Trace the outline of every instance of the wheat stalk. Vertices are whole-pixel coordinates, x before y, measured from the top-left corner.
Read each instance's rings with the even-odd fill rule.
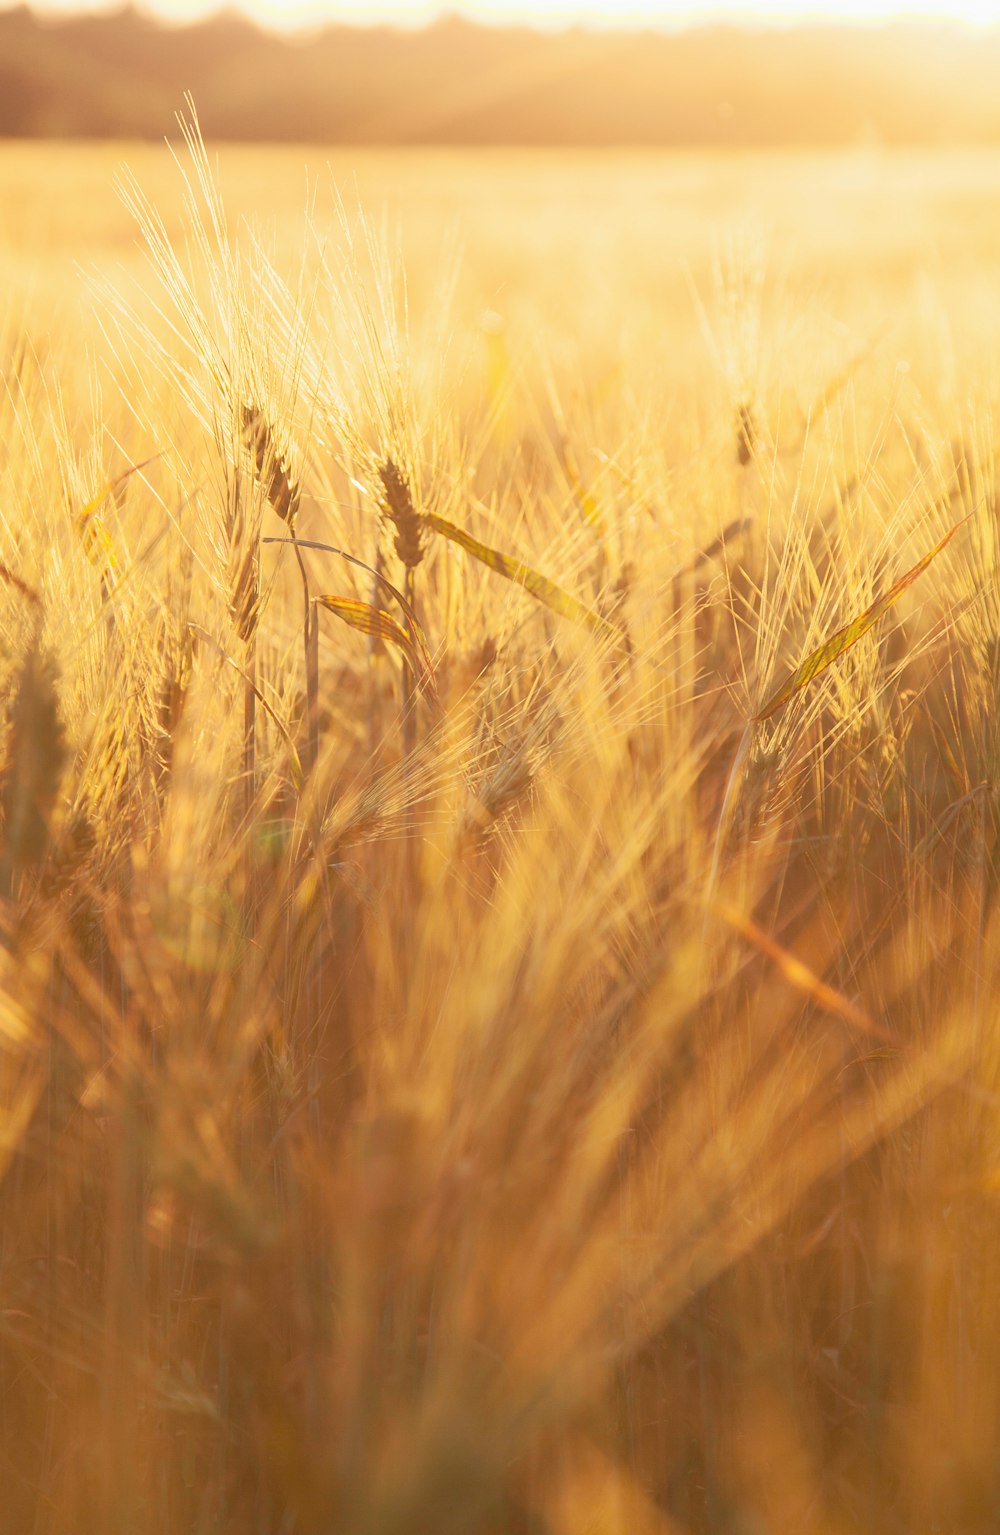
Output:
[[[243,437],[251,453],[256,477],[273,509],[293,534],[301,501],[301,489],[298,479],[291,476],[288,456],[278,445],[269,417],[252,402],[244,402],[241,413]],[[303,588],[303,645],[306,693],[307,743],[305,765],[307,773],[317,762],[319,745],[318,646],[318,622],[311,596],[307,571],[300,550],[296,546],[296,556]]]
[[[394,549],[404,567],[403,591],[408,609],[416,611],[415,572],[424,557],[422,521],[415,509],[409,481],[391,457],[387,457],[378,470],[382,491],[381,501],[384,513],[395,529]],[[417,725],[411,671],[404,667],[402,675],[402,714],[404,751],[408,756],[415,750],[417,742]]]

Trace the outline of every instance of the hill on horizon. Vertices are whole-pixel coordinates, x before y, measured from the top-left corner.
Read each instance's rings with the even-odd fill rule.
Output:
[[[944,24],[896,23],[875,30],[829,25],[767,30],[708,24],[677,33],[540,32],[526,27],[488,28],[451,16],[419,31],[332,26],[306,39],[273,36],[233,13],[183,27],[165,27],[129,7],[111,15],[44,21],[24,6],[0,14],[0,136],[158,139],[170,131],[185,91],[193,93],[207,137],[217,140],[369,144],[603,146],[939,145],[1000,142],[1000,29],[977,33]]]

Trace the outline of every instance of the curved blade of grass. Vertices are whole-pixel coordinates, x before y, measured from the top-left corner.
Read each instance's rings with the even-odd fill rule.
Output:
[[[122,472],[106,481],[101,487],[72,517],[74,528],[80,538],[88,558],[95,565],[103,564],[112,571],[118,571],[119,562],[114,543],[98,513],[109,496],[113,496],[132,475],[144,468],[162,455],[156,454],[145,460],[129,466]]]
[[[773,961],[789,983],[797,990],[808,996],[820,1009],[889,1044],[898,1045],[899,1041],[891,1032],[853,1004],[848,998],[824,981],[806,964],[763,930],[754,920],[726,903],[714,902],[712,909],[729,925]]]
[[[262,544],[290,544],[299,549],[303,548],[332,553],[369,573],[376,581],[398,604],[409,626],[409,632],[420,654],[423,673],[418,669],[416,674],[433,677],[433,666],[426,638],[412,606],[403,594],[379,571],[358,557],[346,551],[319,541],[295,538],[264,537]],[[326,602],[326,598],[318,598],[317,601]]]
[[[587,626],[595,631],[617,639],[621,638],[618,629],[598,613],[529,566],[481,542],[465,530],[436,514],[428,513],[425,519],[429,526],[446,538],[456,543],[488,568],[525,589],[540,602],[559,615]]]
[[[754,722],[766,721],[778,713],[793,695],[804,688],[862,638],[884,615],[905,591],[938,555],[968,518],[955,524],[931,550],[862,613],[831,635],[801,663],[785,682],[767,701],[753,717]]]
[[[362,633],[394,644],[401,652],[421,688],[436,704],[438,695],[432,666],[423,646],[389,614],[359,599],[328,595],[315,597],[315,602],[335,614],[351,627]]]

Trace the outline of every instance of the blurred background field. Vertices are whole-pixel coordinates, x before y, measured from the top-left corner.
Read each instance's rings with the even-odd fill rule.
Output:
[[[643,410],[655,402],[665,433],[690,417],[721,376],[699,309],[711,304],[728,256],[750,269],[758,349],[738,364],[766,381],[776,408],[805,409],[858,349],[871,347],[868,369],[906,368],[896,387],[932,402],[991,379],[998,326],[993,264],[1000,239],[1000,158],[990,149],[713,152],[286,148],[212,146],[231,220],[253,225],[287,277],[310,259],[306,231],[330,238],[339,229],[338,199],[348,211],[366,210],[404,266],[418,316],[444,282],[455,282],[449,317],[460,351],[504,351],[520,382],[536,384],[542,364],[591,399],[604,386],[605,404],[617,409],[637,391]],[[105,279],[141,301],[147,269],[133,219],[115,192],[115,176],[127,165],[150,194],[173,238],[182,232],[184,190],[170,153],[160,145],[21,142],[0,146],[4,211],[0,247],[9,314],[27,316],[32,334],[81,357],[74,343],[95,344],[94,288]]]
[[[0,1472],[12,1527],[47,1535],[278,1535],[994,1535],[1000,1504],[1000,1345],[996,1329],[1000,953],[1000,607],[997,603],[1000,158],[990,149],[710,151],[202,147],[7,142],[0,147],[0,662],[4,692],[0,928]],[[951,540],[864,638],[765,720],[775,689],[822,640],[859,616],[954,528]],[[307,556],[262,541],[295,533],[348,552]]]

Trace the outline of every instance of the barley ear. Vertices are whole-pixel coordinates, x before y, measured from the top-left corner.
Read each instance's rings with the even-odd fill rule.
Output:
[[[409,484],[391,457],[388,457],[378,471],[383,491],[382,503],[384,511],[396,530],[394,545],[397,554],[408,572],[415,569],[423,559],[422,527],[421,520],[415,509]]]
[[[251,402],[244,402],[241,412],[241,425],[244,441],[252,456],[256,478],[276,514],[293,529],[299,508],[301,495],[299,482],[291,477],[287,456],[278,446],[272,425],[263,412]]]
[[[405,567],[404,590],[406,603],[412,610],[415,606],[415,570],[423,559],[422,522],[414,506],[409,483],[390,456],[378,470],[383,492],[382,502],[384,511],[396,530],[394,542],[395,551]],[[410,756],[416,747],[417,729],[412,673],[405,667],[402,674],[402,724],[404,753]]]

